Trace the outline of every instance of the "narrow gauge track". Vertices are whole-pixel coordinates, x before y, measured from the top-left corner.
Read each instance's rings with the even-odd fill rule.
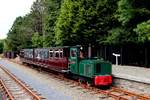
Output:
[[[109,100],[150,100],[150,96],[146,96],[131,92],[128,91],[117,87],[113,87],[113,85],[110,89],[106,90],[103,90],[96,87],[93,87],[86,84],[81,84],[80,82],[66,78],[67,77],[63,77],[65,76],[61,74],[58,75],[47,71],[43,71],[48,74],[55,79],[60,80],[58,81],[63,81],[67,85],[73,88],[78,86],[82,87],[78,89],[82,89],[81,88],[85,89],[93,94],[101,94],[105,95],[101,98],[105,99],[110,98]],[[16,62],[11,60],[11,62],[16,63]],[[34,68],[32,67],[30,68],[36,69],[38,68]],[[25,65],[23,66],[27,66],[27,67],[29,66]],[[41,68],[40,71],[42,71]],[[18,62],[17,64],[19,64]],[[20,65],[22,65],[21,63]]]
[[[7,69],[0,65],[0,87],[3,95],[6,95],[2,97],[6,99],[4,100],[42,100],[42,97],[34,91],[34,92],[30,89],[29,88],[29,87],[18,79],[17,80],[16,76],[9,72]]]
[[[48,73],[55,78],[60,80],[61,81],[67,82],[66,85],[68,85],[73,88],[77,86],[80,86],[84,89],[86,89],[90,92],[94,94],[101,94],[105,95],[103,96],[103,100],[105,98],[111,98],[111,100],[150,100],[150,97],[146,96],[131,92],[125,90],[120,88],[114,87],[113,86],[109,89],[107,90],[103,90],[96,87],[93,87],[83,83],[82,85],[80,82],[79,82],[72,80],[69,79],[61,75],[60,76],[54,75],[56,74]]]

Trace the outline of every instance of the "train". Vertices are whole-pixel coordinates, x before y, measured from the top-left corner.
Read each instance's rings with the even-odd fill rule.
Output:
[[[3,57],[11,59],[13,59],[18,56],[16,55],[19,53],[12,51],[8,51],[3,53]]]
[[[64,46],[62,47],[57,47],[41,48],[23,49],[20,52],[20,60],[24,63],[35,65],[41,67],[39,68],[44,68],[61,73],[65,74],[65,76],[70,76],[78,80],[80,81],[78,82],[87,82],[85,83],[89,85],[100,86],[111,86],[112,84],[112,65],[111,63],[98,58],[99,57],[92,57],[91,54],[91,48],[90,46],[86,49],[83,48],[83,46]]]

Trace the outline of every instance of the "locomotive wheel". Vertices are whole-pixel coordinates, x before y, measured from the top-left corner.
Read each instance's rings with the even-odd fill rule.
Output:
[[[88,87],[92,86],[92,84],[91,83],[87,81],[86,84]]]
[[[78,79],[79,84],[82,84],[84,82],[80,79]]]

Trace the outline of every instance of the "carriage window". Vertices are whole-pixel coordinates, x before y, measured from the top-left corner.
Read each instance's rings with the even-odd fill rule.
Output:
[[[53,51],[49,51],[49,57],[53,57]]]
[[[63,58],[63,52],[60,52],[60,58]]]
[[[59,52],[55,52],[55,57],[59,58]]]
[[[35,57],[38,58],[39,57],[39,53],[36,49],[35,51]]]
[[[32,55],[33,51],[30,51],[29,54],[29,58],[33,58],[33,53]]]
[[[38,58],[41,59],[42,57],[42,52],[40,51],[38,51]]]
[[[101,64],[97,63],[99,64],[96,64],[96,73],[101,73]]]
[[[44,58],[43,51],[40,50],[40,54],[39,52],[41,58],[43,59]]]
[[[44,59],[48,59],[48,55],[49,57],[48,52],[48,51],[45,50],[44,53]]]
[[[31,49],[29,49],[25,51],[25,57],[29,58],[33,58],[33,50]]]

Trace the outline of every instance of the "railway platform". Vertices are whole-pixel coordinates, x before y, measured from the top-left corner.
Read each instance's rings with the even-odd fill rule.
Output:
[[[146,68],[133,66],[126,66],[116,65],[118,66],[114,65],[112,67],[112,73],[114,77],[119,78],[130,80],[143,83],[150,84],[150,68]]]

